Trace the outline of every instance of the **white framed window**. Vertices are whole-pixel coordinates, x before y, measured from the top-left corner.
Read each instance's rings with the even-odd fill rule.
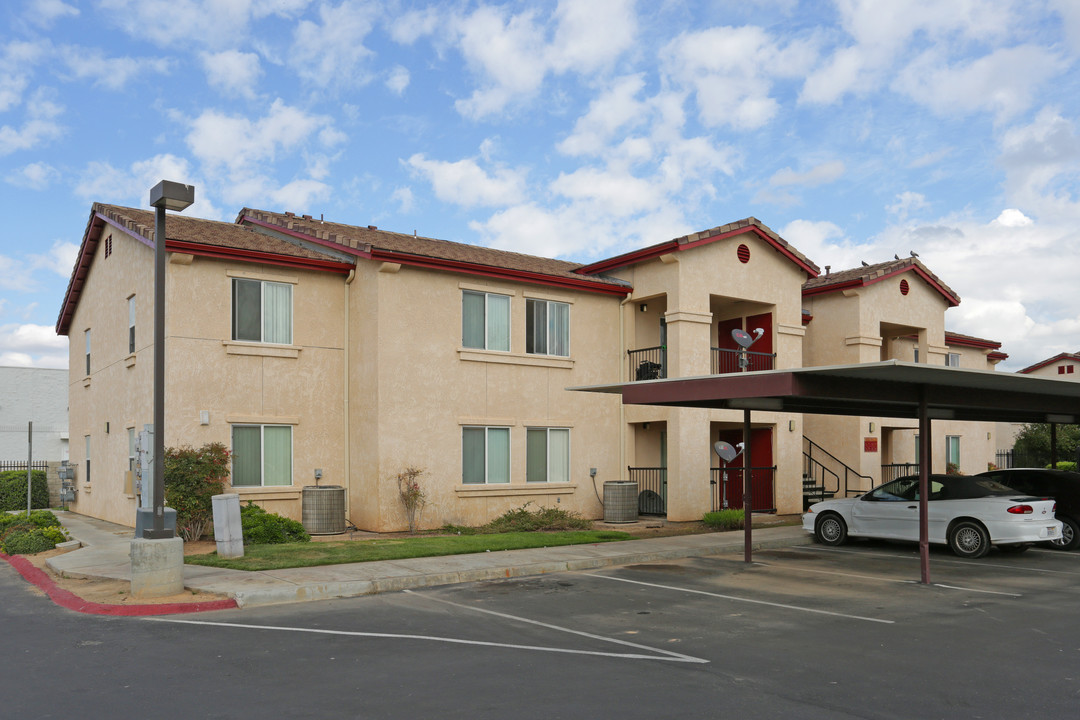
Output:
[[[468,348],[504,351],[510,351],[510,297],[506,295],[465,290],[462,295],[462,346]]]
[[[510,482],[510,427],[467,426],[462,428],[462,484],[501,484]]]
[[[292,343],[292,284],[235,278],[232,281],[232,340],[288,345]]]
[[[960,436],[946,436],[946,462],[959,468],[960,464]]]
[[[570,307],[568,303],[534,299],[526,299],[526,352],[530,354],[561,356],[565,357],[569,356],[569,317]]]
[[[91,329],[86,329],[84,334],[85,336],[85,372],[86,376],[90,376],[91,364]]]
[[[128,330],[128,353],[131,354],[135,352],[135,335],[136,313],[135,295],[128,298],[128,313],[129,317]]]
[[[945,360],[945,365],[948,367],[960,367],[960,353],[947,353]]]
[[[84,483],[90,484],[91,476],[90,472],[91,468],[91,436],[87,435],[85,438],[85,474]]]
[[[542,428],[531,427],[526,429],[526,482],[569,482],[570,432],[569,428]]]
[[[128,448],[129,470],[134,472],[136,459],[136,436],[135,427],[127,428]]]
[[[292,427],[287,425],[245,425],[233,424],[232,429],[233,466],[231,484],[235,487],[271,487],[292,485]]]

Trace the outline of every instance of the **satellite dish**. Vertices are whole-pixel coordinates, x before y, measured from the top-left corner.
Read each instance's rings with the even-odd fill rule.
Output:
[[[731,335],[733,339],[738,345],[744,349],[750,347],[755,340],[746,332],[737,328],[731,331]]]
[[[723,441],[717,441],[713,446],[714,450],[719,457],[726,462],[732,461],[740,453],[730,444]]]

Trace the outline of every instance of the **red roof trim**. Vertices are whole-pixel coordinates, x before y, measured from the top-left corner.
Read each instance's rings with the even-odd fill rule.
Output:
[[[1059,354],[1023,369],[1018,371],[1020,374],[1026,374],[1050,365],[1061,360],[1071,360],[1075,362],[1080,362],[1080,355],[1073,353],[1059,353]]]
[[[527,271],[480,265],[459,261],[435,258],[373,248],[370,252],[362,252],[358,255],[372,260],[399,263],[405,265],[440,270],[449,270],[467,274],[506,279],[556,287],[562,287],[604,294],[625,296],[632,292],[632,288],[624,285],[606,284]]]
[[[959,306],[959,301],[950,293],[918,266],[913,264],[906,267],[899,268],[889,273],[871,279],[861,278],[830,285],[823,285],[803,290],[803,297],[833,292],[847,288],[869,286],[906,272],[914,272],[945,298],[951,307]]]
[[[994,351],[987,354],[987,358],[991,360],[1002,361],[1008,359],[1009,355],[1006,353],[998,351]]]
[[[977,338],[959,336],[953,333],[945,332],[945,341],[947,345],[953,345],[995,350],[1001,347],[1001,343],[989,340]]]
[[[251,262],[304,269],[324,271],[341,274],[347,274],[355,267],[349,263],[294,257],[241,249],[206,245],[199,243],[168,240],[166,244],[166,251],[220,259],[234,259]]]
[[[796,256],[787,248],[778,243],[756,225],[749,225],[681,244],[676,240],[672,240],[577,268],[574,272],[590,275],[652,259],[671,252],[683,251],[747,233],[753,233],[813,277],[817,277],[819,273]]]

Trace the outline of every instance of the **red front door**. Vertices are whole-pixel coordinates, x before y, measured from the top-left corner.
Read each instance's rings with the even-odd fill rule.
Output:
[[[752,479],[751,496],[751,510],[762,511],[775,509],[773,489],[774,474],[773,469],[773,455],[772,428],[751,429],[751,475]],[[725,496],[728,508],[743,509],[743,488],[742,471],[744,460],[741,454],[727,468],[727,483],[724,482],[724,463],[717,458],[721,471],[716,478],[717,484],[713,489],[714,507],[722,509]],[[743,430],[724,430],[719,432],[717,439],[735,446],[743,441]]]

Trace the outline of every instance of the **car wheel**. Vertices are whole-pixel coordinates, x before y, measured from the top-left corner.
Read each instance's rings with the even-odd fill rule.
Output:
[[[836,546],[843,544],[846,540],[847,534],[846,524],[840,516],[834,513],[825,513],[817,521],[815,525],[815,537],[818,542],[825,545]]]
[[[953,553],[961,557],[971,559],[981,558],[988,553],[991,544],[988,533],[979,523],[971,521],[961,521],[954,524],[950,529],[948,535],[948,544]]]
[[[1076,548],[1080,543],[1080,526],[1073,518],[1065,516],[1060,516],[1056,518],[1062,522],[1062,533],[1060,539],[1050,541],[1051,546],[1055,549],[1064,550],[1071,550]]]

